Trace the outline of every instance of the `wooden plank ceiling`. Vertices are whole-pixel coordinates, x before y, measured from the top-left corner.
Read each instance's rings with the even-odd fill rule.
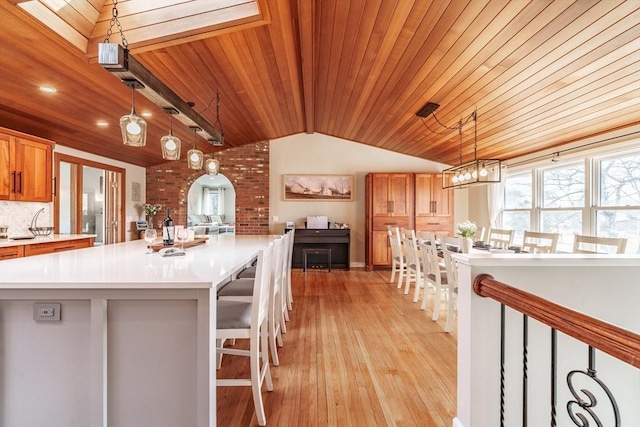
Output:
[[[303,132],[316,132],[456,166],[461,161],[458,132],[446,129],[431,116],[421,120],[415,113],[428,101],[438,103],[437,120],[449,128],[476,109],[478,114],[478,157],[505,160],[640,123],[640,2],[617,0],[597,1],[325,0],[119,0],[118,16],[132,53],[183,100],[195,103],[194,109],[214,124],[213,97],[220,90],[220,116],[228,148]],[[96,44],[104,39],[113,12],[111,0],[0,0],[0,125],[56,140],[61,145],[143,166],[163,163],[158,142],[168,131],[168,116],[158,107],[140,96],[136,97],[136,112],[151,112],[147,147],[137,148],[121,145],[117,120],[131,109],[130,90],[95,62]],[[214,149],[176,121],[173,130],[188,147],[195,141],[206,153]],[[463,161],[473,157],[473,127],[467,124],[463,133]],[[38,87],[45,84],[58,88],[55,94],[43,94]],[[121,42],[116,27],[110,41]],[[95,126],[100,119],[109,123],[105,129]]]

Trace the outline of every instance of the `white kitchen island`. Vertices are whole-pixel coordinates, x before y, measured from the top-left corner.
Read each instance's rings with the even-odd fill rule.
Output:
[[[242,236],[222,234],[211,237],[206,244],[186,249],[187,256],[162,258],[158,253],[146,254],[146,243],[142,240],[4,261],[0,265],[0,425],[14,426],[216,426],[215,343],[211,333],[215,326],[215,288],[249,262],[272,240],[274,236]],[[34,321],[34,303],[61,303],[61,321]]]

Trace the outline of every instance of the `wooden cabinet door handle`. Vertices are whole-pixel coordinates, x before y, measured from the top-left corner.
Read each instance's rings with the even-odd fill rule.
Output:
[[[16,171],[13,171],[12,174],[12,188],[11,192],[14,193],[16,193]]]
[[[17,252],[5,253],[0,255],[0,259],[1,258],[18,257],[18,252],[16,251]]]

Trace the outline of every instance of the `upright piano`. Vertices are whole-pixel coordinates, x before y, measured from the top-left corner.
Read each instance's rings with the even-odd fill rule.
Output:
[[[292,268],[303,268],[303,249],[331,249],[331,264],[332,269],[350,269],[350,229],[296,229],[295,231],[292,261]],[[307,268],[327,268],[328,257],[323,254],[308,254]]]

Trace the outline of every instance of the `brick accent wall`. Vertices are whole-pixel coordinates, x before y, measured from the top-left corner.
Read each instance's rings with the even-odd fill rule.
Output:
[[[220,170],[233,184],[236,194],[236,234],[240,235],[255,234],[269,234],[269,143],[266,141],[220,151],[214,154],[220,163]],[[157,223],[166,216],[166,207],[170,207],[174,221],[178,225],[187,225],[187,199],[189,190],[194,181],[205,174],[204,170],[193,170],[188,168],[186,160],[180,160],[151,167],[146,169],[146,203],[160,203],[164,208],[153,221]]]

